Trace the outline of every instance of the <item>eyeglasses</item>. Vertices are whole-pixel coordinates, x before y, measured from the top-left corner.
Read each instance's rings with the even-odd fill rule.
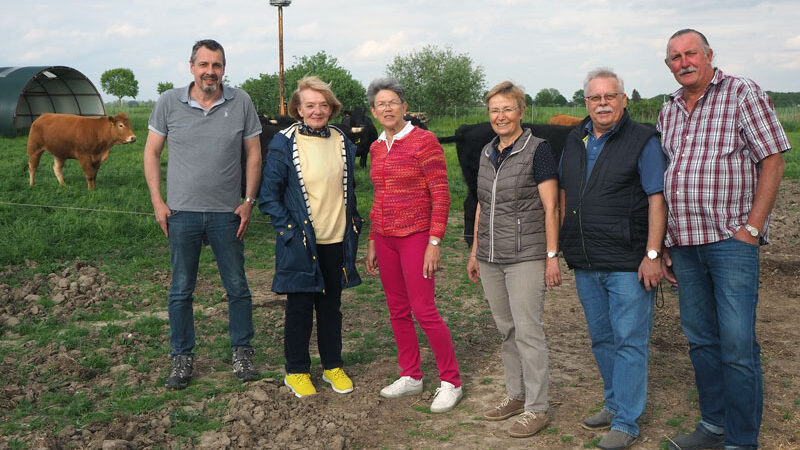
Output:
[[[505,107],[507,108],[499,109],[495,108],[491,109],[488,110],[488,113],[493,116],[496,116],[501,114],[502,113],[505,115],[509,115],[513,112],[519,108],[517,107]]]
[[[607,93],[602,95],[595,95],[584,97],[591,103],[596,103],[600,102],[601,98],[603,98],[608,102],[614,101],[619,95],[625,95],[625,93],[619,92],[617,93]]]
[[[374,105],[375,109],[380,110],[393,109],[402,105],[402,102],[398,100],[391,100],[393,101],[385,102],[379,102]]]

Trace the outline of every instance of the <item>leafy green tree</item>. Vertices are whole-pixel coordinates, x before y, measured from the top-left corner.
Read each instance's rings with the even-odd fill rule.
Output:
[[[311,56],[296,57],[294,64],[285,73],[285,86],[287,101],[291,94],[296,88],[296,84],[299,79],[306,76],[313,75],[318,77],[330,85],[331,89],[342,104],[344,109],[349,109],[366,106],[366,90],[358,81],[354,79],[349,71],[341,66],[338,59],[328,54],[323,50]]]
[[[580,104],[584,104],[584,99],[585,95],[583,89],[579,89],[573,93],[572,100],[573,103],[580,105]]]
[[[475,65],[468,53],[457,54],[450,48],[441,49],[434,45],[428,45],[405,56],[396,56],[391,64],[387,66],[386,73],[397,80],[404,88],[410,108],[425,111],[432,114],[441,114],[451,107],[471,104],[481,100],[481,93],[485,88],[485,76],[483,68],[479,65]]]
[[[766,92],[772,100],[775,107],[796,107],[800,105],[800,92],[780,92],[766,91]]]
[[[548,89],[543,89],[538,92],[534,99],[535,104],[538,106],[546,106],[563,105],[567,103],[566,98],[563,97],[557,89],[553,88],[546,88]]]
[[[256,109],[260,113],[270,115],[276,115],[279,110],[279,76],[276,74],[260,74],[258,78],[250,78],[243,82],[240,87],[250,96]]]
[[[157,86],[157,91],[159,95],[160,95],[169,90],[174,88],[174,86],[172,82],[159,82]]]
[[[527,92],[525,95],[525,104],[528,108],[529,107],[533,105],[533,99]]]
[[[631,101],[633,102],[637,102],[642,100],[642,98],[638,91],[635,89],[633,89],[631,96]]]
[[[349,71],[341,66],[336,58],[329,55],[323,50],[313,55],[296,58],[294,64],[284,72],[285,88],[285,94],[287,103],[300,78],[310,75],[315,75],[330,85],[333,92],[342,103],[345,110],[349,109],[366,106],[366,90],[358,81],[354,79]],[[260,74],[258,78],[251,78],[242,83],[240,87],[249,94],[257,110],[262,114],[274,115],[279,111],[280,95],[279,74]]]
[[[627,108],[630,115],[633,119],[640,122],[655,123],[657,120],[658,115],[663,105],[663,96],[657,96],[650,99],[641,99],[638,101],[632,101],[628,102]]]
[[[101,76],[101,88],[108,94],[117,97],[119,106],[121,103],[122,97],[130,97],[135,98],[138,94],[138,82],[135,78],[133,73],[130,69],[124,68],[117,68],[105,71]]]

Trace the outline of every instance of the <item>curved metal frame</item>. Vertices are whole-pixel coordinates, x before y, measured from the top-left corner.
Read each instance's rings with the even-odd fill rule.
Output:
[[[0,67],[0,133],[10,137],[16,136],[19,130],[29,128],[31,123],[44,112],[65,113],[89,116],[106,115],[105,106],[99,92],[91,81],[77,70],[64,66],[43,66],[39,67]],[[44,106],[38,102],[32,102],[31,99],[46,96],[47,101]],[[55,100],[60,97],[72,98],[65,104]],[[81,102],[86,96],[97,100],[87,102]]]

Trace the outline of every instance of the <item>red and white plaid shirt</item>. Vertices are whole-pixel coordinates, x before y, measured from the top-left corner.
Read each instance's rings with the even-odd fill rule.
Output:
[[[669,210],[665,243],[666,247],[713,243],[729,238],[746,223],[753,204],[759,172],[758,163],[766,157],[789,150],[790,144],[778,120],[771,100],[759,86],[749,79],[725,75],[720,69],[715,69],[714,77],[691,113],[687,109],[683,88],[678,89],[664,105],[660,113],[657,126],[662,135],[662,145],[669,162],[665,174],[664,194]],[[766,241],[769,218],[766,219],[762,232]]]

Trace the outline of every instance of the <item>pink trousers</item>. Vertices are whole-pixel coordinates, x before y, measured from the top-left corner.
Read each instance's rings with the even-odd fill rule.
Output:
[[[398,363],[402,369],[401,376],[409,376],[415,379],[421,379],[423,375],[420,366],[420,352],[414,320],[415,319],[425,333],[434,355],[441,379],[459,387],[461,383],[450,332],[437,310],[434,297],[435,283],[433,278],[423,278],[422,268],[429,237],[428,232],[421,232],[405,237],[386,237],[374,234],[375,245],[378,267],[389,310],[391,324],[398,351]]]

